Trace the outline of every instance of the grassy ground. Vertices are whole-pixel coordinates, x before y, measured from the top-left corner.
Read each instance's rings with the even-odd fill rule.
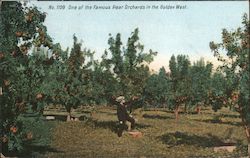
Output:
[[[92,118],[86,121],[70,122],[59,121],[53,130],[53,136],[51,146],[53,150],[47,151],[43,157],[117,157],[168,157],[172,158],[193,157],[236,157],[245,156],[247,152],[246,145],[246,139],[244,131],[240,124],[240,119],[237,114],[226,109],[224,109],[216,113],[208,109],[203,110],[200,114],[180,114],[180,119],[178,123],[175,122],[174,115],[172,112],[163,109],[159,110],[135,110],[134,115],[137,120],[136,128],[143,133],[143,137],[139,138],[134,138],[125,132],[123,136],[119,138],[116,133],[117,118],[115,109],[106,107],[101,107],[91,113]],[[236,143],[237,147],[236,151],[232,153],[223,152],[217,153],[213,152],[213,147],[223,145],[226,143]]]

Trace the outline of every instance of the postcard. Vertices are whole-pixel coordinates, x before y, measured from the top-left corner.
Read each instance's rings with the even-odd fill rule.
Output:
[[[161,157],[179,158],[186,157],[246,157],[250,154],[249,75],[249,1],[243,1],[90,1],[57,1],[35,0],[6,1],[2,0],[0,14],[0,59],[1,83],[0,87],[1,107],[1,157],[101,157],[105,158],[114,157],[134,157],[138,158]]]

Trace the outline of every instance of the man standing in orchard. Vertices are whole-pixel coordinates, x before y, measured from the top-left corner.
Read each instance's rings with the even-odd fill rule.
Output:
[[[135,127],[135,119],[128,113],[127,108],[132,108],[128,106],[131,106],[131,104],[127,104],[130,102],[125,102],[125,98],[124,96],[120,96],[115,99],[117,107],[117,115],[119,122],[118,132],[118,136],[121,137],[122,135],[123,130],[127,129],[126,122],[127,121],[129,121],[131,124],[131,129],[132,131]]]

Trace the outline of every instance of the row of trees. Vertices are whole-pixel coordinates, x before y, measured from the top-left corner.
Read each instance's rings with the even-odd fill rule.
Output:
[[[163,66],[158,73],[160,74],[154,74],[149,77],[145,86],[144,91],[144,97],[148,104],[148,105],[169,107],[171,109],[175,109],[176,113],[176,120],[178,117],[178,113],[180,105],[184,105],[185,112],[187,108],[198,107],[208,102],[209,93],[212,89],[214,84],[213,78],[218,76],[212,74],[212,63],[205,63],[203,59],[198,60],[191,65],[191,63],[188,56],[182,55],[178,55],[176,58],[173,54],[169,62],[170,72],[166,72]],[[219,84],[223,84],[223,80],[222,82]]]
[[[27,112],[36,113],[41,115],[45,106],[51,104],[59,104],[65,107],[69,114],[68,119],[71,117],[71,109],[81,105],[98,105],[109,104],[112,99],[120,95],[124,95],[128,101],[137,100],[139,105],[150,106],[164,106],[175,110],[177,120],[179,108],[182,104],[186,110],[190,107],[199,107],[202,105],[212,105],[214,110],[218,110],[224,105],[230,105],[231,109],[235,109],[239,111],[249,140],[249,65],[249,23],[246,14],[243,19],[244,28],[231,33],[223,29],[223,43],[217,44],[211,42],[210,46],[216,57],[225,64],[215,73],[212,73],[212,63],[205,63],[203,59],[192,64],[187,56],[184,55],[172,56],[169,62],[170,72],[166,72],[164,68],[160,69],[158,74],[151,74],[148,65],[152,62],[154,57],[158,53],[151,50],[147,53],[144,52],[144,46],[140,43],[139,36],[139,30],[135,29],[131,34],[127,41],[126,45],[123,44],[119,32],[114,38],[111,34],[108,40],[109,47],[104,53],[100,61],[94,59],[94,52],[82,47],[82,43],[78,41],[77,37],[73,35],[73,45],[71,50],[62,50],[60,44],[55,44],[47,33],[47,28],[43,25],[46,15],[33,7],[27,7],[18,2],[3,2],[1,5],[0,42],[0,60],[1,84],[0,88],[1,106],[1,143],[6,151],[22,150],[24,144],[29,138],[27,133],[22,127],[22,122],[19,118],[22,114]],[[220,48],[226,49],[228,59],[223,59],[219,52]]]
[[[60,44],[55,44],[47,33],[47,30],[43,23],[47,14],[40,12],[36,7],[28,7],[24,4],[17,2],[1,2],[0,45],[0,60],[1,84],[0,88],[1,106],[1,148],[3,152],[12,151],[22,151],[25,143],[29,143],[30,133],[23,128],[23,123],[21,117],[26,113],[30,113],[37,114],[38,118],[43,112],[44,107],[50,104],[59,104],[65,107],[69,113],[68,120],[71,116],[71,109],[81,105],[93,105],[108,104],[110,100],[113,96],[124,95],[128,100],[135,96],[140,96],[145,81],[150,74],[147,64],[153,61],[153,57],[157,53],[150,50],[150,53],[144,53],[143,46],[139,42],[139,30],[136,28],[128,39],[126,47],[123,45],[120,38],[121,34],[117,34],[115,38],[110,35],[108,42],[109,47],[105,52],[100,63],[93,58],[94,52],[82,48],[82,44],[74,35],[72,49],[62,50]]]

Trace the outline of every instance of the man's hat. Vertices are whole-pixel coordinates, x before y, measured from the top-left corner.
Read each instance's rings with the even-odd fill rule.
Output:
[[[125,101],[125,97],[124,96],[120,96],[116,98],[116,101],[120,103],[124,103]]]

